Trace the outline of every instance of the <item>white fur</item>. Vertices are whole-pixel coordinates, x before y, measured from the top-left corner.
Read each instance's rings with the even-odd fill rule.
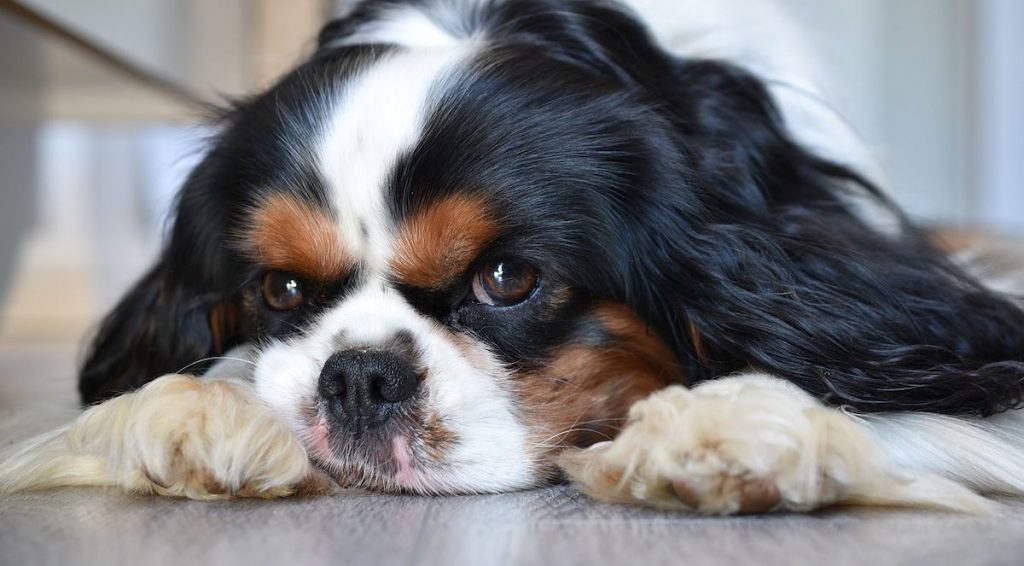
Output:
[[[899,413],[860,416],[860,422],[873,433],[879,444],[895,465],[902,469],[938,475],[968,486],[980,493],[1024,495],[1024,411],[1014,410],[987,418],[961,418],[925,413]]]
[[[400,52],[377,62],[345,85],[343,93],[333,109],[333,118],[327,128],[318,151],[318,166],[328,185],[340,232],[346,246],[375,276],[384,272],[390,253],[390,222],[383,197],[387,177],[400,154],[413,147],[420,136],[433,91],[442,88],[446,74],[471,52],[467,45],[456,48],[430,49]]]
[[[979,241],[953,255],[952,259],[958,264],[991,289],[1009,296],[1015,297],[1018,303],[1024,305],[1024,254],[1018,242],[1011,240],[1001,240],[993,237]]]

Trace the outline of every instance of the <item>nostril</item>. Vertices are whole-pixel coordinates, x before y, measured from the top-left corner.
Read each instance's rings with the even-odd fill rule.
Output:
[[[413,367],[409,364],[399,359],[383,359],[381,371],[374,372],[371,378],[371,387],[374,392],[383,402],[399,403],[407,400],[413,396],[418,384],[418,376]]]
[[[318,385],[319,392],[326,402],[330,412],[351,430],[357,433],[363,429],[385,422],[393,411],[394,406],[413,397],[418,386],[419,376],[412,364],[401,355],[393,352],[361,349],[338,352],[331,356],[323,366]]]
[[[328,398],[341,397],[345,397],[345,386],[344,379],[340,378],[341,374],[341,370],[329,367],[331,364],[324,364],[319,381],[319,390],[322,396]]]
[[[386,380],[381,386],[379,390],[382,398],[388,401],[396,403],[407,400],[412,397],[416,387],[417,380],[415,375],[410,374]]]

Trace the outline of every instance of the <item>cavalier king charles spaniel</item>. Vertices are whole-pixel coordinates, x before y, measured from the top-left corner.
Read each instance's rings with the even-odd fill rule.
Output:
[[[0,492],[66,485],[97,485],[184,497],[274,496],[345,489],[432,494],[502,492],[569,479],[598,499],[718,514],[812,509],[835,503],[921,506],[976,511],[994,508],[980,493],[1024,493],[1024,421],[1018,415],[1024,389],[1024,311],[1018,299],[991,289],[942,252],[887,199],[812,91],[772,75],[770,40],[714,58],[701,51],[705,2],[572,0],[367,0],[323,30],[315,54],[265,92],[224,113],[211,148],[182,188],[170,238],[157,262],[102,323],[81,373],[80,392],[89,409],[71,425],[13,447],[0,465]]]

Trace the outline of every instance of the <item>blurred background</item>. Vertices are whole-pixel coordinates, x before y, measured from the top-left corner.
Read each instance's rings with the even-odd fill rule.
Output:
[[[83,338],[157,253],[174,193],[203,150],[209,107],[263,88],[312,50],[317,28],[337,10],[337,1],[323,0],[0,0],[0,409],[28,403],[76,405],[73,382]],[[803,31],[824,72],[820,84],[827,97],[871,148],[888,178],[891,192],[917,219],[936,227],[1024,236],[1024,19],[1023,0],[779,0]]]

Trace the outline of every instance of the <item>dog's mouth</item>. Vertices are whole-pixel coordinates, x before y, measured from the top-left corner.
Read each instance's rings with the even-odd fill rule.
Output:
[[[420,418],[419,411],[410,410],[394,417],[379,427],[355,431],[345,430],[321,411],[314,412],[300,436],[313,463],[342,487],[389,493],[447,494],[466,492],[465,488],[452,483],[454,463],[448,460],[457,443],[457,438],[435,414]]]

